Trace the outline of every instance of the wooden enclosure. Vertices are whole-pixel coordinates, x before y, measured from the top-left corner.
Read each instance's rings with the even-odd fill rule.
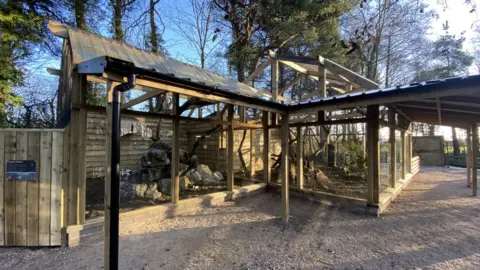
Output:
[[[0,246],[60,246],[63,242],[62,229],[65,225],[64,218],[64,191],[69,179],[68,169],[65,165],[64,147],[65,143],[64,130],[0,129],[0,189],[0,242]],[[34,160],[36,164],[36,180],[13,180],[7,174],[6,164],[10,160]]]
[[[445,166],[444,144],[444,140],[443,136],[418,136],[420,137],[415,136],[413,139],[413,148],[414,154],[419,156],[422,162],[422,165],[427,166]]]

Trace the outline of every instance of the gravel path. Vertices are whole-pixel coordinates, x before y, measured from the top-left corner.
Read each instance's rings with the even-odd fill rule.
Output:
[[[478,232],[480,199],[470,197],[472,191],[466,187],[465,169],[422,168],[421,172],[381,218],[374,218],[334,208],[328,208],[315,203],[292,198],[290,203],[292,219],[288,225],[282,224],[277,215],[280,211],[280,195],[268,193],[242,199],[213,208],[199,210],[198,212],[151,224],[135,230],[122,232],[121,245],[121,269],[365,269],[480,269],[480,236]],[[72,249],[63,248],[41,249],[6,248],[0,250],[0,269],[101,269],[103,264],[103,242],[94,242]]]

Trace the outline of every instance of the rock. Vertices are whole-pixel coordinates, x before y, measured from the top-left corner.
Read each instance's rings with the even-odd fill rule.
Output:
[[[214,171],[214,175],[220,180],[218,181],[223,181],[224,179],[223,175],[219,172],[217,170],[215,173]]]
[[[218,185],[219,181],[220,181],[218,177],[214,175],[213,175],[202,179],[202,183],[207,186]]]
[[[135,187],[135,185],[129,182],[125,181],[121,181],[120,184],[120,198],[122,199],[126,199],[130,200],[135,198],[136,194]]]
[[[193,184],[197,184],[197,185],[202,183],[202,177],[198,170],[190,170],[186,175]]]
[[[213,174],[207,165],[201,164],[198,167],[197,165],[197,170],[200,174],[202,178],[205,178],[209,176],[212,176]]]
[[[141,163],[142,167],[146,168],[159,167],[165,166],[170,164],[170,160],[168,156],[168,154],[165,150],[153,149],[149,149],[146,154],[144,154],[141,158]]]
[[[144,195],[148,188],[148,185],[146,184],[138,184],[134,185],[135,189],[135,193],[137,197],[144,197]]]
[[[199,159],[197,155],[192,155],[190,165],[193,168],[197,168],[199,165]]]
[[[158,181],[158,190],[165,194],[170,194],[171,192],[171,179],[169,178],[163,178]]]
[[[179,166],[179,175],[183,175],[188,170],[189,166],[185,164],[180,163]]]

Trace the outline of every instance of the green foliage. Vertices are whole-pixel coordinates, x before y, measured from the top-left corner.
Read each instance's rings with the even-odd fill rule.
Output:
[[[473,62],[474,58],[463,50],[464,37],[457,38],[453,35],[444,35],[434,42],[430,58],[432,64],[431,67],[424,70],[418,73],[415,78],[416,81],[420,81],[463,75],[468,73],[468,68]]]
[[[366,160],[363,151],[363,147],[359,140],[355,138],[350,138],[341,142],[338,150],[342,155],[342,160],[337,161],[341,167],[343,167],[345,174],[350,175],[355,175],[359,176],[363,178],[367,176],[367,169]]]
[[[313,55],[321,53],[322,55],[337,54],[339,50],[335,50],[334,45],[339,42],[338,33],[338,25],[337,18],[352,8],[351,1],[346,0],[332,1],[321,1],[299,0],[294,1],[274,0],[252,1],[241,3],[230,4],[230,1],[222,0],[215,1],[217,7],[224,15],[224,19],[230,22],[231,26],[233,39],[227,50],[227,56],[230,66],[234,67],[238,73],[252,72],[260,60],[268,50],[278,50],[283,53],[287,52],[300,55]],[[240,74],[240,80],[244,74]]]

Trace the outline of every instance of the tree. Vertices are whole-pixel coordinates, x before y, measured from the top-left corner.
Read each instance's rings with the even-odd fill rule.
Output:
[[[48,0],[30,1],[24,1],[10,0],[0,2],[0,126],[5,126],[8,114],[11,110],[11,108],[20,106],[22,98],[12,93],[11,88],[22,84],[24,80],[25,66],[25,61],[39,45],[46,45],[46,47],[51,48],[47,42],[49,40],[46,25],[48,18],[52,18],[62,21],[66,21],[59,11],[63,6],[53,1]]]
[[[231,33],[231,43],[227,49],[227,56],[230,65],[236,71],[238,80],[243,82],[248,74],[252,73],[269,50],[285,50],[296,41],[307,40],[324,40],[320,34],[323,27],[334,25],[338,17],[351,8],[350,1],[343,0],[339,1],[293,1],[295,2],[273,0],[263,1],[258,0],[250,1],[220,0],[213,0],[216,10],[222,18],[220,24]]]

